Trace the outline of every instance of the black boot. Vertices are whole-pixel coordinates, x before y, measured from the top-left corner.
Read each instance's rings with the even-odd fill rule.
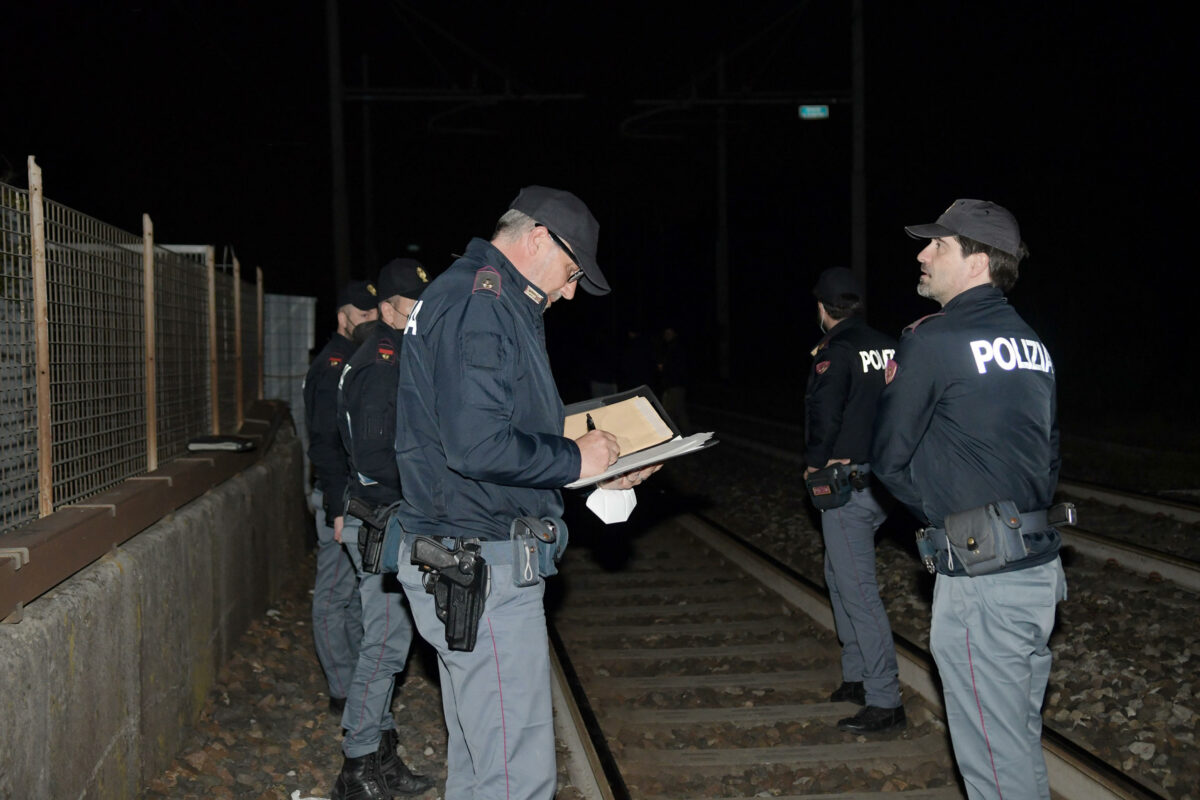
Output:
[[[384,785],[387,790],[394,794],[413,795],[422,793],[433,786],[433,781],[427,777],[415,774],[404,764],[397,752],[398,735],[395,729],[382,732],[380,744],[377,753]]]
[[[378,751],[358,758],[346,757],[331,794],[331,800],[389,800],[392,796],[384,784],[379,766]]]
[[[892,708],[884,708],[873,706],[866,706],[854,716],[840,720],[837,724],[838,729],[853,733],[876,733],[902,729],[906,727],[906,716],[903,706]]]
[[[863,682],[843,682],[831,695],[830,702],[848,702],[860,705],[865,705],[865,690]]]

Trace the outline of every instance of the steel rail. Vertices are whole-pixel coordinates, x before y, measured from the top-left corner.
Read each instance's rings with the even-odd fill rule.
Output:
[[[1190,591],[1200,592],[1200,564],[1165,552],[1126,542],[1075,526],[1060,526],[1059,531],[1064,545],[1086,556],[1105,562],[1112,562],[1138,574],[1170,581]],[[797,453],[743,436],[721,432],[721,442],[803,467],[803,458]],[[1080,491],[1106,492],[1106,497],[1115,498],[1119,496],[1117,490],[1106,489],[1102,490],[1087,485],[1069,482],[1070,490],[1060,480],[1060,488],[1077,497],[1083,495],[1072,490],[1081,486]],[[1143,508],[1150,508],[1152,503],[1186,509],[1183,505],[1141,496],[1121,493],[1124,497],[1140,499]],[[1132,508],[1129,502],[1121,501]]]
[[[567,769],[572,785],[588,800],[632,800],[582,685],[570,659],[569,652],[551,620],[547,619],[551,653],[552,692],[555,711],[555,726],[558,737],[568,747]]]
[[[1200,506],[1170,500],[1131,492],[1081,481],[1059,479],[1058,490],[1076,497],[1095,500],[1108,505],[1127,507],[1132,510],[1148,514],[1159,514],[1189,524],[1200,524]]]
[[[1200,505],[1186,503],[1079,480],[1059,478],[1058,490],[1075,497],[1095,500],[1112,506],[1124,506],[1134,511],[1149,514],[1159,514],[1189,524],[1200,524]],[[792,423],[706,405],[693,405],[696,411],[780,429],[801,436],[803,432],[803,426]],[[742,436],[721,432],[722,441],[736,442],[743,446],[765,448],[763,452],[767,453],[772,449],[770,445]]]
[[[801,575],[717,522],[695,512],[682,517],[680,522],[701,540],[820,624],[833,631],[833,616],[825,588]],[[1043,746],[1052,790],[1063,800],[1165,800],[1163,796],[1122,772],[1052,729],[1043,727]],[[901,681],[917,691],[923,698],[945,715],[935,677],[936,669],[928,651],[899,634],[894,633]]]

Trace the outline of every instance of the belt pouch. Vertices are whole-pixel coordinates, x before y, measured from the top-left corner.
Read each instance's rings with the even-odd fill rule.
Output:
[[[948,515],[944,520],[948,546],[952,560],[961,564],[967,575],[978,576],[997,572],[1012,562],[1025,556],[1020,530],[1021,522],[1015,503],[1007,500],[992,503],[976,508]]]
[[[538,540],[526,529],[515,529],[510,532],[513,551],[513,584],[518,587],[524,587],[536,584],[539,578],[540,566]]]
[[[820,510],[829,510],[841,507],[849,501],[853,489],[850,479],[850,466],[838,463],[812,473],[805,479],[806,488],[815,507]]]

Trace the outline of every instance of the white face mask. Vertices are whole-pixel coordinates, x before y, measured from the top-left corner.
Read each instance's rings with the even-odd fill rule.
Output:
[[[611,524],[626,521],[637,504],[636,494],[633,489],[598,489],[588,497],[586,504],[604,523]]]

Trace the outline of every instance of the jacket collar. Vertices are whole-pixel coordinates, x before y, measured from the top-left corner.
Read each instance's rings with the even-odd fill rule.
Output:
[[[811,351],[811,355],[815,356],[820,350],[826,347],[835,337],[848,331],[852,328],[862,325],[864,322],[862,315],[855,314],[842,320],[827,332]]]
[[[468,245],[466,255],[471,261],[489,266],[497,270],[501,277],[501,297],[507,297],[510,303],[536,316],[541,316],[546,307],[546,293],[523,276],[503,253],[488,240],[476,237]]]

